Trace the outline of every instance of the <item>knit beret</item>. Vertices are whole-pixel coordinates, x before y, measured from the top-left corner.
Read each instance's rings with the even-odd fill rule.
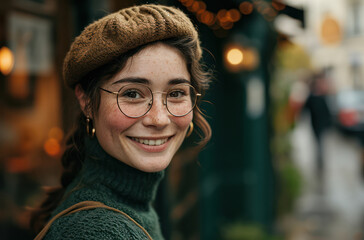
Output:
[[[65,82],[68,86],[73,88],[82,78],[90,72],[104,65],[124,53],[139,46],[161,40],[176,37],[188,36],[196,41],[196,58],[201,59],[201,50],[196,29],[188,17],[180,10],[173,7],[151,4],[146,4],[123,9],[106,16],[87,26],[78,37],[76,37],[70,48],[65,58],[63,66],[63,77]]]

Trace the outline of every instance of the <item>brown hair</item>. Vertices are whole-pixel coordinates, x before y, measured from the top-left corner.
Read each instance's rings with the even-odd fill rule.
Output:
[[[47,196],[40,206],[32,211],[30,225],[35,232],[39,232],[51,216],[51,212],[57,207],[62,200],[67,187],[81,170],[85,153],[84,142],[84,137],[87,135],[86,130],[86,117],[81,113],[78,120],[77,126],[68,139],[66,143],[66,149],[61,159],[63,170],[61,177],[61,186],[46,189]],[[91,72],[83,78],[80,84],[88,99],[90,99],[86,106],[94,115],[97,111],[100,103],[100,93],[99,88],[104,82],[112,77],[124,68],[128,59],[150,44],[147,44],[134,49],[124,54],[105,65]],[[181,37],[159,41],[179,49],[185,58],[188,69],[191,75],[191,83],[199,93],[203,94],[208,87],[209,81],[211,76],[210,72],[205,70],[204,67],[195,56],[196,52],[196,41],[188,37]],[[200,150],[208,142],[211,137],[211,128],[198,107],[201,101],[200,98],[193,112],[194,116],[193,120],[200,132],[201,139],[196,146],[196,150]]]

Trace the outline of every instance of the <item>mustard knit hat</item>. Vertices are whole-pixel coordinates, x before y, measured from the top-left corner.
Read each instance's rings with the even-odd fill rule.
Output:
[[[195,40],[196,44],[196,58],[201,59],[201,50],[197,32],[190,20],[182,11],[172,7],[150,4],[145,4],[124,9],[106,16],[86,27],[80,35],[73,42],[70,49],[65,58],[63,68],[63,75],[65,83],[72,88],[86,75],[91,71],[109,62],[124,53],[139,46],[156,41],[174,37],[188,36]]]

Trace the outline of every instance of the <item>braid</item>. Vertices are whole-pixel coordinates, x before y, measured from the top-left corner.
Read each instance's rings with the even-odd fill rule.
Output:
[[[63,171],[61,177],[61,186],[44,188],[47,195],[45,199],[38,208],[32,210],[30,220],[30,226],[34,232],[38,232],[42,229],[51,216],[51,212],[57,207],[62,200],[64,194],[67,187],[73,180],[81,169],[84,157],[85,152],[84,148],[85,124],[85,118],[83,114],[80,114],[78,125],[75,129],[66,142],[66,149],[62,157],[61,162],[63,167]]]

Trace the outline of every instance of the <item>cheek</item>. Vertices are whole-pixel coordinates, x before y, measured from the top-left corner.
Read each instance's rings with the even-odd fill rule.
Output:
[[[193,114],[191,113],[186,116],[182,117],[174,117],[173,120],[176,125],[182,130],[186,130],[188,127],[193,118]]]
[[[111,136],[114,130],[115,131],[119,133],[127,129],[136,122],[136,119],[126,117],[124,114],[122,114],[118,108],[110,107],[109,108],[105,107],[106,108],[100,108],[99,112],[98,113],[97,121],[96,123],[99,128],[108,131],[108,130],[112,132],[108,132]]]
[[[109,120],[108,124],[111,128],[115,130],[119,133],[124,131],[134,124],[136,121],[136,119],[129,118],[119,113],[119,115],[114,117],[110,117]]]

